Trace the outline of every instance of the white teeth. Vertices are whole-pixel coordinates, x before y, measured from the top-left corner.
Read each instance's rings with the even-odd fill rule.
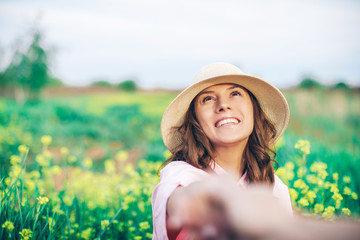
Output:
[[[238,123],[240,122],[236,119],[234,118],[228,118],[223,120],[222,120],[217,123],[216,122],[216,127],[220,127],[226,124],[233,123],[237,124]]]

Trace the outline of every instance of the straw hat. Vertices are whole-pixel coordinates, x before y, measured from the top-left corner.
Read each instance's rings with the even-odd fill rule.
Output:
[[[182,143],[182,139],[179,133],[175,129],[183,124],[185,115],[193,99],[203,90],[213,85],[225,83],[232,83],[242,86],[250,91],[257,99],[263,111],[271,122],[274,124],[277,133],[271,145],[275,144],[284,132],[288,124],[290,115],[288,103],[280,90],[271,84],[259,78],[245,74],[238,68],[232,64],[219,62],[210,64],[202,68],[195,76],[192,81],[191,85],[181,92],[169,105],[163,115],[161,123],[161,133],[165,146],[172,152]]]

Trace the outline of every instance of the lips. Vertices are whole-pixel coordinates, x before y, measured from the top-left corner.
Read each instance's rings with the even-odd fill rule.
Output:
[[[215,127],[218,128],[225,125],[236,124],[238,124],[240,121],[236,118],[224,118],[226,119],[222,119],[218,121],[215,123]]]

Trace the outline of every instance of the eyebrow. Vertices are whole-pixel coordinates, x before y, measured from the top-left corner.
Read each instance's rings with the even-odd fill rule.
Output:
[[[215,92],[213,91],[204,91],[200,93],[196,96],[199,97],[204,94],[210,94]],[[226,89],[227,90],[231,90],[237,88],[243,89],[244,88],[238,85],[233,85],[235,86],[232,86]]]

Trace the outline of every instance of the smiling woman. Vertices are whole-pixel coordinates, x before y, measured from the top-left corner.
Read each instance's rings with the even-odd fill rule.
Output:
[[[239,68],[227,63],[213,63],[201,69],[194,79],[194,83],[178,95],[168,107],[163,116],[161,127],[163,140],[168,149],[172,152],[172,156],[162,165],[166,166],[161,170],[160,182],[154,189],[152,199],[153,209],[154,239],[200,239],[209,234],[215,238],[221,237],[230,238],[234,232],[230,230],[231,223],[225,211],[214,212],[213,209],[227,209],[227,205],[231,204],[228,200],[233,198],[232,193],[238,189],[247,189],[251,183],[263,184],[272,188],[272,195],[281,207],[281,211],[286,215],[292,215],[292,210],[287,186],[274,174],[272,163],[276,154],[271,148],[284,132],[289,120],[289,108],[286,100],[280,91],[275,87],[263,80],[243,73]],[[236,184],[236,189],[225,180],[210,181],[207,177],[213,174],[230,177]],[[215,199],[207,199],[205,192],[215,192],[222,193]],[[212,181],[211,186],[206,183]]]

